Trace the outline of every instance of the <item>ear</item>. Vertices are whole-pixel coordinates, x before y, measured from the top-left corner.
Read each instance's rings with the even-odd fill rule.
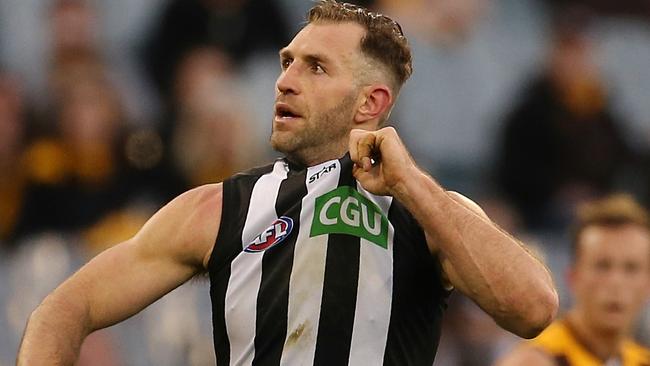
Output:
[[[364,88],[362,103],[358,108],[353,120],[357,124],[362,124],[375,119],[379,119],[383,114],[388,112],[393,102],[393,96],[389,87],[382,84],[376,84]]]

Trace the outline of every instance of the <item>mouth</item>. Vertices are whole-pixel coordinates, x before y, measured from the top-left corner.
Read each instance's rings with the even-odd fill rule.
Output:
[[[275,107],[275,116],[276,120],[285,121],[289,121],[297,119],[302,118],[302,116],[297,110],[297,109],[285,103],[277,103]]]
[[[624,312],[625,309],[623,305],[617,302],[609,302],[605,304],[604,305],[604,309],[607,313],[614,314],[618,314]]]

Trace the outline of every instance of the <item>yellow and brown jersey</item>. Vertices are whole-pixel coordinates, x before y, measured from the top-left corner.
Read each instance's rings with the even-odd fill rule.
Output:
[[[530,341],[529,344],[534,346],[553,356],[558,366],[602,366],[607,364],[594,355],[579,339],[572,330],[570,324],[565,320],[560,320],[553,323],[536,338]],[[645,348],[630,340],[625,340],[620,353],[619,361],[621,366],[650,366],[650,350]]]

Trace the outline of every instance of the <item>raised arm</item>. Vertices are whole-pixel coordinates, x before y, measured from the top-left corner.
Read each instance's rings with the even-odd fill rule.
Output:
[[[557,312],[558,300],[549,272],[543,264],[531,255],[519,242],[488,219],[481,209],[474,203],[460,194],[446,191],[435,181],[417,167],[393,128],[385,128],[378,131],[353,130],[350,139],[350,155],[355,164],[354,175],[366,189],[376,194],[392,195],[408,209],[425,231],[430,251],[440,258],[443,270],[450,284],[471,298],[503,328],[525,338],[534,337],[551,322]],[[371,158],[377,160],[376,164],[371,164]]]
[[[17,365],[72,365],[75,361],[84,338],[93,331],[115,324],[135,314],[164,295],[206,269],[219,226],[221,214],[222,190],[221,184],[203,186],[184,193],[157,212],[134,237],[103,252],[89,262],[46,297],[30,316],[19,352]]]

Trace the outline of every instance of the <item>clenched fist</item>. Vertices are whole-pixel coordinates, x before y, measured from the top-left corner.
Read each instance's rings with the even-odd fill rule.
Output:
[[[375,131],[370,131],[355,129],[350,132],[349,150],[351,158],[354,163],[353,174],[365,189],[374,194],[397,196],[404,191],[404,183],[422,173],[416,165],[397,133],[393,127],[388,127]]]

